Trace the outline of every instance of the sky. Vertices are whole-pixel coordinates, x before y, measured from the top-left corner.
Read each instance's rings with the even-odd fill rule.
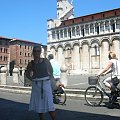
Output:
[[[56,19],[57,17],[57,9],[56,11],[57,4],[57,0],[0,0],[0,36],[6,37],[9,38],[16,38],[22,40],[27,40],[33,42],[40,43],[44,45],[48,44],[47,43],[47,20],[50,19]],[[118,8],[120,8],[120,0],[73,0],[74,12],[74,16],[77,17],[78,17],[95,13],[101,12]],[[72,0],[68,0],[70,1]]]

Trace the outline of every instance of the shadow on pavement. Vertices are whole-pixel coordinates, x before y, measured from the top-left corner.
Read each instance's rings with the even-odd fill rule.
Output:
[[[10,100],[2,99],[0,97],[0,120],[39,120],[38,116],[37,114],[33,112],[29,112],[28,109],[28,104],[16,102]],[[56,112],[56,116],[57,114],[56,120],[120,120],[120,117],[105,115],[96,114],[81,112],[75,111],[71,111],[67,110],[57,109]],[[45,117],[46,119],[44,120],[50,120],[49,116],[47,113]]]
[[[120,105],[118,104],[111,104],[108,102],[103,102],[104,104],[97,106],[92,106],[94,107],[105,107],[109,109],[120,109]],[[86,102],[84,105],[89,106],[90,106],[92,105],[88,105]]]
[[[58,110],[57,109],[57,113],[58,115],[56,120],[119,120],[120,118],[120,117],[118,117],[106,115],[95,114],[82,112],[70,111],[66,110],[68,111],[64,110],[60,110],[62,109]]]

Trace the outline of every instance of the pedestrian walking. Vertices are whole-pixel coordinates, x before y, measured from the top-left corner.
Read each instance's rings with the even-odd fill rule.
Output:
[[[53,54],[49,54],[48,57],[49,60],[52,66],[53,70],[53,77],[54,77],[51,82],[52,82],[52,86],[53,92],[55,89],[56,91],[59,86],[65,87],[64,86],[60,81],[60,73],[61,75],[60,67],[59,63],[54,59],[54,55]]]

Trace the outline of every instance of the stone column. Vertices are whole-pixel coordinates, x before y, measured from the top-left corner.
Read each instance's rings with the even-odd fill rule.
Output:
[[[63,65],[60,70],[61,70],[61,74],[60,81],[66,88],[68,82],[67,71],[67,67],[64,65]]]
[[[111,23],[109,19],[109,32],[111,32]]]
[[[104,31],[104,35],[106,33],[105,26],[105,20],[103,23]]]
[[[1,70],[1,85],[6,85],[7,83],[7,68],[6,67],[2,67]]]
[[[67,33],[67,39],[69,35],[69,33],[68,35],[69,31],[69,28],[66,29]]]
[[[105,39],[103,43],[102,41],[102,45],[101,48],[102,46],[101,51],[101,63],[102,69],[105,67],[108,62],[108,57],[107,59],[109,47],[109,43],[106,39],[106,42]]]
[[[75,29],[75,38],[76,36],[76,26],[74,27]]]
[[[64,52],[62,47],[58,47],[58,61],[61,67],[64,63]]]
[[[115,28],[115,32],[116,30],[116,20],[114,20]]]
[[[81,38],[81,26],[79,26],[80,36]]]
[[[90,31],[90,23],[88,26],[89,31],[88,36],[92,35],[91,34]]]
[[[85,25],[83,25],[84,36],[86,36],[86,32]]]
[[[22,76],[24,76],[25,70],[25,68],[22,68]]]
[[[65,38],[64,31],[64,29],[62,29],[63,33],[63,40]]]
[[[100,34],[101,34],[100,27],[100,23],[98,23],[98,25],[99,31],[98,29],[99,33]]]
[[[13,71],[13,84],[17,84],[18,86],[19,80],[19,75],[18,77],[19,72],[18,68],[14,68]]]
[[[95,22],[93,25],[94,33],[92,34],[96,35],[95,30]]]
[[[73,49],[73,69],[76,70],[80,69],[80,59],[79,46],[77,45],[75,45]]]

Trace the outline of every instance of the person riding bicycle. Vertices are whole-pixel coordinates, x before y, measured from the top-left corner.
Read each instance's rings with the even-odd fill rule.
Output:
[[[54,78],[52,80],[52,84],[51,82],[53,91],[58,89],[58,85],[59,86],[65,87],[64,86],[60,81],[60,73],[61,75],[60,67],[59,63],[55,60],[53,54],[49,54],[48,57],[49,60],[52,66],[53,70],[53,76]]]
[[[109,61],[107,65],[103,70],[99,71],[98,76],[101,75],[105,75],[111,73],[111,74],[108,78],[104,79],[103,83],[104,83],[106,87],[108,87],[111,91],[111,93],[112,95],[115,90],[115,87],[111,80],[112,80],[112,78],[118,77],[116,78],[120,79],[120,63],[117,58],[115,53],[110,51],[108,56],[109,60]]]

